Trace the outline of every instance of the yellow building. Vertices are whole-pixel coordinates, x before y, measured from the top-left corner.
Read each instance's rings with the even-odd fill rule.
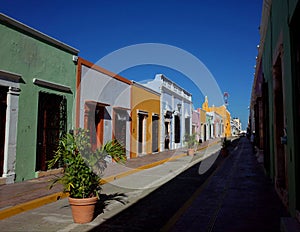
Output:
[[[231,136],[231,123],[230,125],[231,117],[230,113],[227,109],[225,105],[219,106],[220,107],[213,106],[209,107],[208,103],[208,99],[206,95],[204,103],[202,105],[202,109],[206,111],[207,112],[215,112],[221,116],[223,120],[224,126],[222,136],[228,137]]]
[[[140,84],[133,82],[131,92],[131,148],[130,157],[132,158],[149,154],[160,151],[159,143],[160,133],[160,129],[159,127],[160,123],[159,119],[160,111],[160,94]]]

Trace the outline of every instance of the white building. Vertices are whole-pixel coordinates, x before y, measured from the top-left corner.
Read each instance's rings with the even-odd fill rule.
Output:
[[[238,135],[240,134],[241,130],[242,127],[241,122],[239,118],[233,118],[231,121],[231,131],[233,136]]]
[[[208,140],[214,137],[214,127],[213,112],[206,112],[206,133],[205,140]]]
[[[131,90],[130,92],[131,81],[110,72],[90,62],[79,57],[77,66],[78,70],[77,78],[78,88],[77,86],[76,115],[76,127],[84,128],[90,130],[91,142],[93,147],[97,147],[104,144],[111,139],[117,139],[125,147],[127,158],[130,158],[130,102]]]
[[[212,111],[213,112],[208,112],[212,117],[212,125],[213,123],[212,136],[210,137],[214,138],[217,138],[222,136],[223,130],[223,119],[221,115],[216,112]]]
[[[157,74],[154,79],[145,84],[144,85],[160,93],[161,95],[161,116],[160,114],[161,122],[161,127],[160,146],[162,151],[168,149],[174,149],[179,148],[184,146],[184,138],[185,134],[191,134],[192,124],[192,94],[191,94],[169,79],[162,74]]]

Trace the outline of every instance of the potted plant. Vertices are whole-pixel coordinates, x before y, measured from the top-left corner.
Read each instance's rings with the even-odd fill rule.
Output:
[[[107,156],[111,156],[116,162],[125,162],[126,159],[124,147],[115,140],[110,141],[99,148],[92,150],[90,142],[90,138],[87,130],[79,129],[72,133],[67,133],[61,138],[53,159],[49,161],[48,166],[49,170],[56,165],[54,164],[59,164],[63,167],[63,171],[62,175],[55,178],[50,188],[56,183],[62,183],[65,192],[69,193],[69,200],[72,210],[73,219],[75,223],[86,223],[93,220],[94,214],[95,206],[99,198],[99,193],[101,189],[101,185],[100,182],[102,173],[107,166],[106,161]],[[85,214],[84,210],[88,210]]]
[[[195,133],[191,134],[186,134],[185,137],[185,141],[187,145],[188,150],[187,151],[187,155],[191,155],[190,156],[194,155],[195,149],[195,145],[197,144],[196,135]]]
[[[230,146],[230,140],[227,140],[227,139],[225,136],[222,142],[221,155],[225,157],[228,156],[229,152],[228,149],[229,144]]]

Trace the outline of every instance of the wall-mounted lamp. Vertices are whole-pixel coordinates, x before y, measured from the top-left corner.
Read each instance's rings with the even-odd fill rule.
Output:
[[[179,113],[181,110],[181,106],[183,106],[179,103],[178,102],[177,107]]]

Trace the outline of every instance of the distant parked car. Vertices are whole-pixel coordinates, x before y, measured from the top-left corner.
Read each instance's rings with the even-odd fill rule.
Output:
[[[245,137],[246,136],[246,132],[245,131],[241,131],[240,133],[240,137]]]

